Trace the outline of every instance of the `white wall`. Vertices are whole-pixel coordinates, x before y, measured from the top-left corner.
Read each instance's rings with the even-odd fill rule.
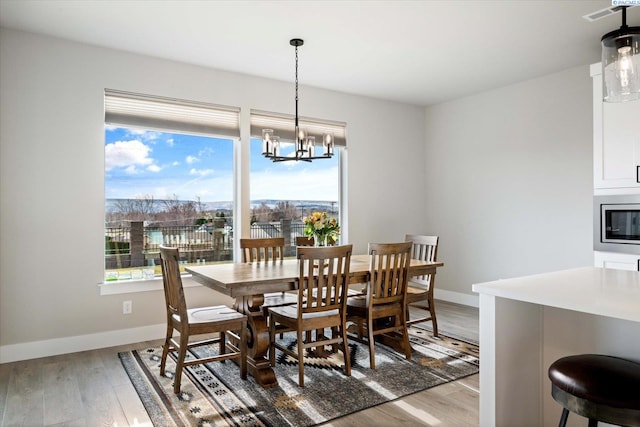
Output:
[[[162,291],[100,297],[97,284],[103,277],[104,137],[103,90],[107,88],[193,100],[288,113],[293,113],[292,83],[274,81],[79,44],[1,28],[0,43],[0,362],[12,360],[20,353],[24,358],[59,352],[59,342],[74,344],[65,351],[82,348],[89,341],[94,348],[124,340],[123,335],[109,332],[133,328],[129,340],[136,341],[136,331],[159,332],[150,326],[164,323],[164,305]],[[403,239],[405,233],[419,231],[424,221],[424,109],[416,107],[301,86],[301,112],[306,116],[346,121],[348,136],[348,240],[355,244],[355,252],[364,254],[368,241],[389,241]],[[190,304],[199,305],[229,301],[212,291],[198,287],[186,289]],[[122,316],[122,300],[133,300],[134,314]],[[392,156],[386,151],[390,143],[395,148]]]
[[[585,65],[555,74],[432,107],[426,110],[426,185],[423,191],[428,207],[423,232],[440,234],[439,259],[445,262],[445,267],[438,272],[436,290],[471,293],[471,284],[492,280],[593,264],[592,225],[592,93],[589,67]]]

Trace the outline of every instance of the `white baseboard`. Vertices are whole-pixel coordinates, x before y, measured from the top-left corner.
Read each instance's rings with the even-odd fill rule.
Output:
[[[479,295],[472,295],[464,293],[439,289],[437,287],[434,290],[434,299],[441,300],[464,305],[476,307],[479,307]]]
[[[37,358],[122,345],[163,338],[166,331],[165,323],[134,328],[92,334],[68,337],[1,346],[0,347],[0,363],[6,363]],[[445,290],[436,288],[434,294],[435,299],[476,307],[479,307],[479,296]]]
[[[90,350],[164,338],[166,331],[166,323],[135,328],[125,329],[92,334],[68,337],[16,344],[0,346],[0,363],[7,363],[16,361],[25,360]]]

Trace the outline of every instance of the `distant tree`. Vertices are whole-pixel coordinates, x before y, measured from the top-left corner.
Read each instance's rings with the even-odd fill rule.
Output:
[[[272,213],[272,221],[278,221],[282,219],[287,219],[292,220],[297,217],[297,210],[295,206],[291,202],[287,201],[279,201],[276,206]]]
[[[251,215],[255,220],[255,222],[266,222],[270,221],[271,210],[265,203],[261,203],[261,205],[251,209]]]
[[[175,193],[170,199],[163,200],[163,208],[159,215],[158,222],[164,223],[162,225],[168,226],[172,225],[177,226],[186,226],[195,224],[200,212],[198,208],[202,206],[199,201],[180,201]]]
[[[176,194],[165,200],[156,201],[152,195],[147,195],[133,199],[123,199],[115,201],[113,210],[109,212],[105,215],[105,221],[108,226],[120,226],[120,222],[143,221],[159,226],[187,226],[198,225],[203,222],[204,215],[209,215],[209,222],[212,218],[212,214],[204,211],[205,206],[197,196],[195,201],[186,201],[180,200]]]
[[[152,195],[146,195],[133,199],[121,199],[116,201],[114,205],[114,211],[106,215],[107,222],[130,221],[148,221],[153,219],[155,213],[154,198]]]
[[[274,222],[282,220],[295,220],[300,218],[300,213],[294,204],[289,201],[279,201],[274,208],[272,208],[263,203],[258,207],[253,208],[251,212],[251,218],[252,224],[255,222]]]

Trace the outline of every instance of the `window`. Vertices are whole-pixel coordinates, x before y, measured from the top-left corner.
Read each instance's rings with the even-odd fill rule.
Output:
[[[163,244],[179,247],[183,265],[233,260],[233,252],[233,138],[213,137],[220,134],[239,135],[237,110],[210,105],[107,91],[105,111],[105,280],[150,279],[160,274],[158,245]]]
[[[336,145],[335,154],[332,158],[315,160],[311,162],[297,161],[272,162],[262,156],[262,128],[272,129],[285,142],[293,141],[293,128],[294,118],[290,116],[257,111],[251,111],[251,175],[250,188],[251,210],[251,237],[285,237],[285,242],[291,247],[295,246],[295,237],[303,235],[303,218],[315,211],[326,211],[332,216],[340,218],[340,181],[339,162],[341,151],[346,144],[345,137],[345,125],[341,123],[300,118],[300,127],[307,129],[310,134],[333,133]],[[294,148],[292,142],[287,149],[283,147],[281,154],[285,155]],[[294,255],[292,247],[285,255]]]
[[[251,111],[251,140],[240,148],[250,150],[250,167],[249,200],[238,203],[236,182],[242,156],[238,156],[240,128],[238,108],[109,90],[105,90],[105,282],[153,278],[160,275],[158,245],[163,244],[180,247],[182,264],[195,264],[232,261],[239,236],[239,223],[234,215],[239,211],[243,221],[251,217],[251,231],[242,230],[243,237],[272,237],[283,236],[290,246],[288,255],[292,255],[296,236],[302,235],[302,219],[312,211],[323,210],[338,218],[342,210],[340,192],[340,159],[346,146],[345,124],[304,118],[299,122],[311,133],[333,132],[336,155],[332,158],[306,162],[286,162],[274,163],[262,157],[261,128],[274,129],[286,143],[293,124],[293,116]],[[104,290],[103,294],[119,291]]]

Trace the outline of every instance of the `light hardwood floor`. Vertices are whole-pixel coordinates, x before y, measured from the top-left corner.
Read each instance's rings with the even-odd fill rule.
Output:
[[[4,364],[0,364],[0,427],[26,426],[54,426],[59,427],[92,426],[152,426],[149,419],[117,356],[118,352],[159,344],[155,341]],[[340,418],[324,425],[335,427],[360,426],[477,426],[479,417],[479,375],[474,375],[464,379],[446,384]],[[478,341],[478,309],[436,300],[439,330],[448,332]]]

